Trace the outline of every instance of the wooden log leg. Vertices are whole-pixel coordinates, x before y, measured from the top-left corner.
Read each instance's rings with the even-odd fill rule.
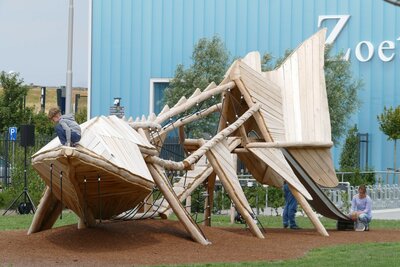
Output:
[[[211,226],[211,215],[213,207],[214,191],[216,177],[215,173],[213,173],[208,177],[207,190],[208,194],[206,200],[205,199],[204,216],[204,225],[207,226]]]
[[[230,223],[233,224],[234,224],[235,220],[235,208],[233,204],[234,203],[231,203],[230,212]]]
[[[289,187],[292,193],[311,221],[315,227],[318,232],[323,236],[329,236],[328,232],[326,230],[322,224],[317,217],[316,213],[314,212],[309,204],[303,196],[296,189],[289,185]]]
[[[191,213],[192,197],[190,194],[189,197],[188,195],[185,202],[185,206],[186,210],[189,214]]]
[[[85,229],[86,227],[86,225],[84,219],[80,218],[79,217],[78,224],[78,229]]]
[[[224,149],[224,146],[219,146],[216,148],[214,148],[207,152],[206,155],[214,170],[220,179],[225,189],[228,193],[236,208],[246,222],[249,227],[250,231],[257,237],[263,239],[264,237],[250,213],[251,208],[237,179],[236,170],[233,166],[223,166],[216,156],[215,149],[219,150]],[[228,149],[225,146],[225,154],[230,153]]]
[[[34,233],[49,229],[53,226],[58,217],[61,213],[62,209],[61,202],[52,195],[49,187],[46,187],[45,191],[41,199],[38,207],[28,231],[28,235]]]
[[[195,241],[203,245],[211,244],[203,235],[201,231],[193,220],[189,213],[185,209],[177,197],[173,192],[172,188],[169,184],[162,171],[159,167],[151,164],[147,164],[149,170],[155,182],[167,201],[168,201],[172,209],[181,222],[192,237]]]

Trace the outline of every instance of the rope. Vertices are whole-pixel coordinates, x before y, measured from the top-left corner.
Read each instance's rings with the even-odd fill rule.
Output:
[[[60,219],[62,219],[63,202],[63,198],[62,183],[63,173],[61,170],[60,175],[60,196],[61,208],[61,212]]]
[[[100,224],[102,221],[102,213],[101,200],[100,187],[100,183],[101,179],[99,173],[97,177],[98,185],[97,187],[98,191],[98,198],[99,212]]]
[[[87,180],[85,175],[84,177],[84,221],[85,225],[87,223],[86,219],[87,215]]]
[[[53,183],[52,179],[53,173],[53,163],[51,163],[50,166],[50,189],[51,195],[52,197],[53,189]]]

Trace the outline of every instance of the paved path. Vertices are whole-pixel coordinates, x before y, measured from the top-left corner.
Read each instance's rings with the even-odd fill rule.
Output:
[[[392,209],[376,210],[372,210],[372,213],[373,219],[379,219],[396,220],[400,220],[400,208],[396,208],[398,209]]]

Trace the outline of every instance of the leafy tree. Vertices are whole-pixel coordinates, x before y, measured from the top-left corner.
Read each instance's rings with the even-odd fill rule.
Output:
[[[11,126],[19,126],[25,123],[29,123],[33,113],[31,108],[24,107],[24,102],[28,91],[28,87],[23,84],[23,79],[19,77],[19,73],[7,73],[3,71],[0,74],[0,86],[4,89],[0,97],[0,131],[4,131]]]
[[[359,155],[358,143],[359,143],[358,133],[358,129],[356,125],[355,125],[349,129],[347,133],[345,141],[340,158],[339,162],[340,166],[340,170],[346,172],[352,172],[349,174],[345,174],[343,177],[343,181],[348,182],[352,185],[355,186],[362,184],[373,184],[375,181],[374,173],[370,172],[371,173],[361,173],[358,159]],[[367,171],[372,171],[372,169],[368,169]]]
[[[79,125],[80,124],[81,124],[87,121],[87,108],[86,108],[82,109],[82,110],[75,114],[75,119]]]
[[[334,56],[330,56],[331,46],[327,46],[325,50],[325,76],[329,108],[331,124],[332,139],[336,146],[345,132],[347,126],[347,122],[353,113],[353,112],[357,110],[360,104],[357,94],[362,85],[362,80],[353,80],[350,61],[343,60],[343,54],[342,52]]]
[[[53,123],[48,119],[47,114],[42,111],[40,111],[40,112],[34,115],[33,118],[33,123],[35,126],[35,132],[40,135],[48,137],[54,135],[55,132]]]
[[[379,123],[379,128],[384,134],[388,136],[388,140],[394,140],[394,170],[396,170],[396,149],[397,141],[400,137],[400,106],[396,106],[398,107],[394,109],[392,107],[386,108],[386,106],[385,105],[383,113],[377,116],[377,119]]]
[[[283,207],[285,203],[283,192],[283,190],[279,188],[277,188],[273,186],[268,186],[267,190],[268,192],[268,206],[274,209],[277,217],[278,215],[279,217],[278,209],[279,207]]]
[[[168,88],[165,90],[164,99],[164,103],[173,106],[184,95],[187,99],[198,87],[202,90],[208,86],[212,82],[219,84],[222,80],[228,66],[229,54],[220,38],[218,36],[214,36],[211,40],[204,38],[200,39],[197,44],[195,44],[192,56],[193,63],[189,68],[185,70],[182,64],[178,65],[175,72],[175,76],[171,81]],[[213,133],[216,128],[218,118],[216,116],[210,117],[204,120],[199,121],[193,124],[190,124],[185,127],[185,134],[194,137],[202,137],[201,134],[205,132],[209,133]],[[199,106],[193,108],[184,114],[185,115],[191,114],[205,107]],[[215,99],[211,99],[202,105],[206,106],[214,104],[219,100]]]
[[[340,166],[341,171],[352,171],[359,168],[358,163],[358,141],[359,143],[358,134],[358,130],[356,125],[353,126],[353,127],[348,130],[345,141],[340,158],[339,162]]]

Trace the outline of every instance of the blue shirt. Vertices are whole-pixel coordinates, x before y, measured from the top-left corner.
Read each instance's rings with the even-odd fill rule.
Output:
[[[358,194],[354,196],[352,200],[351,210],[352,212],[357,211],[362,211],[364,214],[365,212],[370,219],[372,216],[371,212],[372,206],[372,201],[370,197],[368,195],[364,198],[360,199]]]

